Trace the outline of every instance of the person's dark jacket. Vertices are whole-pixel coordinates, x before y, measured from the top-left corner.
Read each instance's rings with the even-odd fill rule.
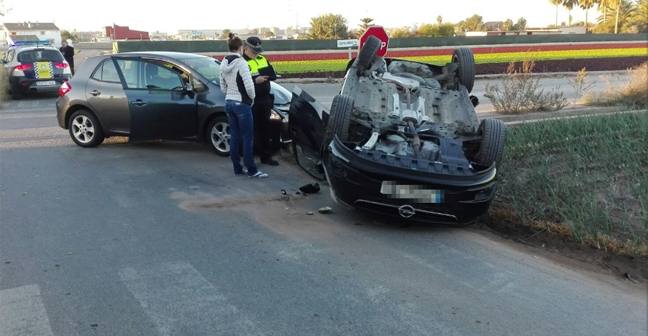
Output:
[[[68,45],[63,47],[62,47],[59,49],[61,52],[65,60],[71,65],[75,64],[74,63],[74,56],[75,52],[74,48]]]

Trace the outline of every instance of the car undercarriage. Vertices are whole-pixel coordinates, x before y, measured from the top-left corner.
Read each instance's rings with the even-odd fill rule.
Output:
[[[329,113],[323,113],[312,97],[303,92],[295,92],[291,109],[291,121],[294,137],[297,161],[303,168],[308,156],[311,162],[320,160],[336,199],[348,205],[381,213],[392,213],[408,219],[448,223],[469,223],[486,211],[493,197],[497,162],[501,160],[504,144],[504,125],[500,120],[488,119],[480,121],[474,108],[478,103],[477,98],[469,95],[474,84],[475,68],[472,52],[464,48],[455,50],[451,63],[441,66],[375,56],[378,41],[369,39],[355,60],[350,63],[340,94],[335,96]],[[310,108],[310,115],[319,114],[322,124],[317,126],[316,118],[304,117],[304,108]],[[324,130],[317,132],[319,126]]]

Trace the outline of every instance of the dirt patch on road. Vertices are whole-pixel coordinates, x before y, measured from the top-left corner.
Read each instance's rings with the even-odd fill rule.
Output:
[[[315,195],[304,196],[293,191],[287,191],[285,195],[246,195],[227,197],[218,197],[208,193],[198,192],[189,193],[181,192],[172,192],[171,198],[179,201],[179,207],[187,211],[231,211],[240,212],[252,218],[258,223],[271,231],[291,239],[302,240],[334,240],[337,236],[349,231],[344,225],[339,225],[345,209],[334,206],[331,214],[319,214],[318,209],[325,206],[333,205],[328,196],[328,190],[324,189]]]

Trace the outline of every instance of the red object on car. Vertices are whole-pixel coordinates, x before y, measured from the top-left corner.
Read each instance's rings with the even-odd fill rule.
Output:
[[[23,71],[28,70],[32,68],[32,64],[26,63],[22,63],[24,64],[20,64],[17,66],[15,68],[16,71]]]
[[[65,81],[59,88],[58,92],[58,96],[60,97],[64,96],[72,90],[72,88],[69,82]]]
[[[388,49],[389,38],[385,29],[381,26],[370,26],[366,31],[360,38],[359,45],[360,50],[370,36],[374,36],[381,41],[381,46],[375,54],[383,58],[386,54]]]
[[[54,66],[58,69],[64,69],[68,68],[69,65],[65,62],[57,62],[59,63],[54,63]]]

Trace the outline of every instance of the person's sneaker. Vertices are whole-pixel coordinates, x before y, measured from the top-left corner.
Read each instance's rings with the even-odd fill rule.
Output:
[[[254,178],[267,178],[270,176],[266,173],[264,173],[260,171],[258,171],[254,174],[253,175],[249,175],[249,177]]]
[[[261,163],[266,165],[273,166],[278,166],[279,164],[279,162],[271,158],[263,158],[265,159],[261,159]]]

